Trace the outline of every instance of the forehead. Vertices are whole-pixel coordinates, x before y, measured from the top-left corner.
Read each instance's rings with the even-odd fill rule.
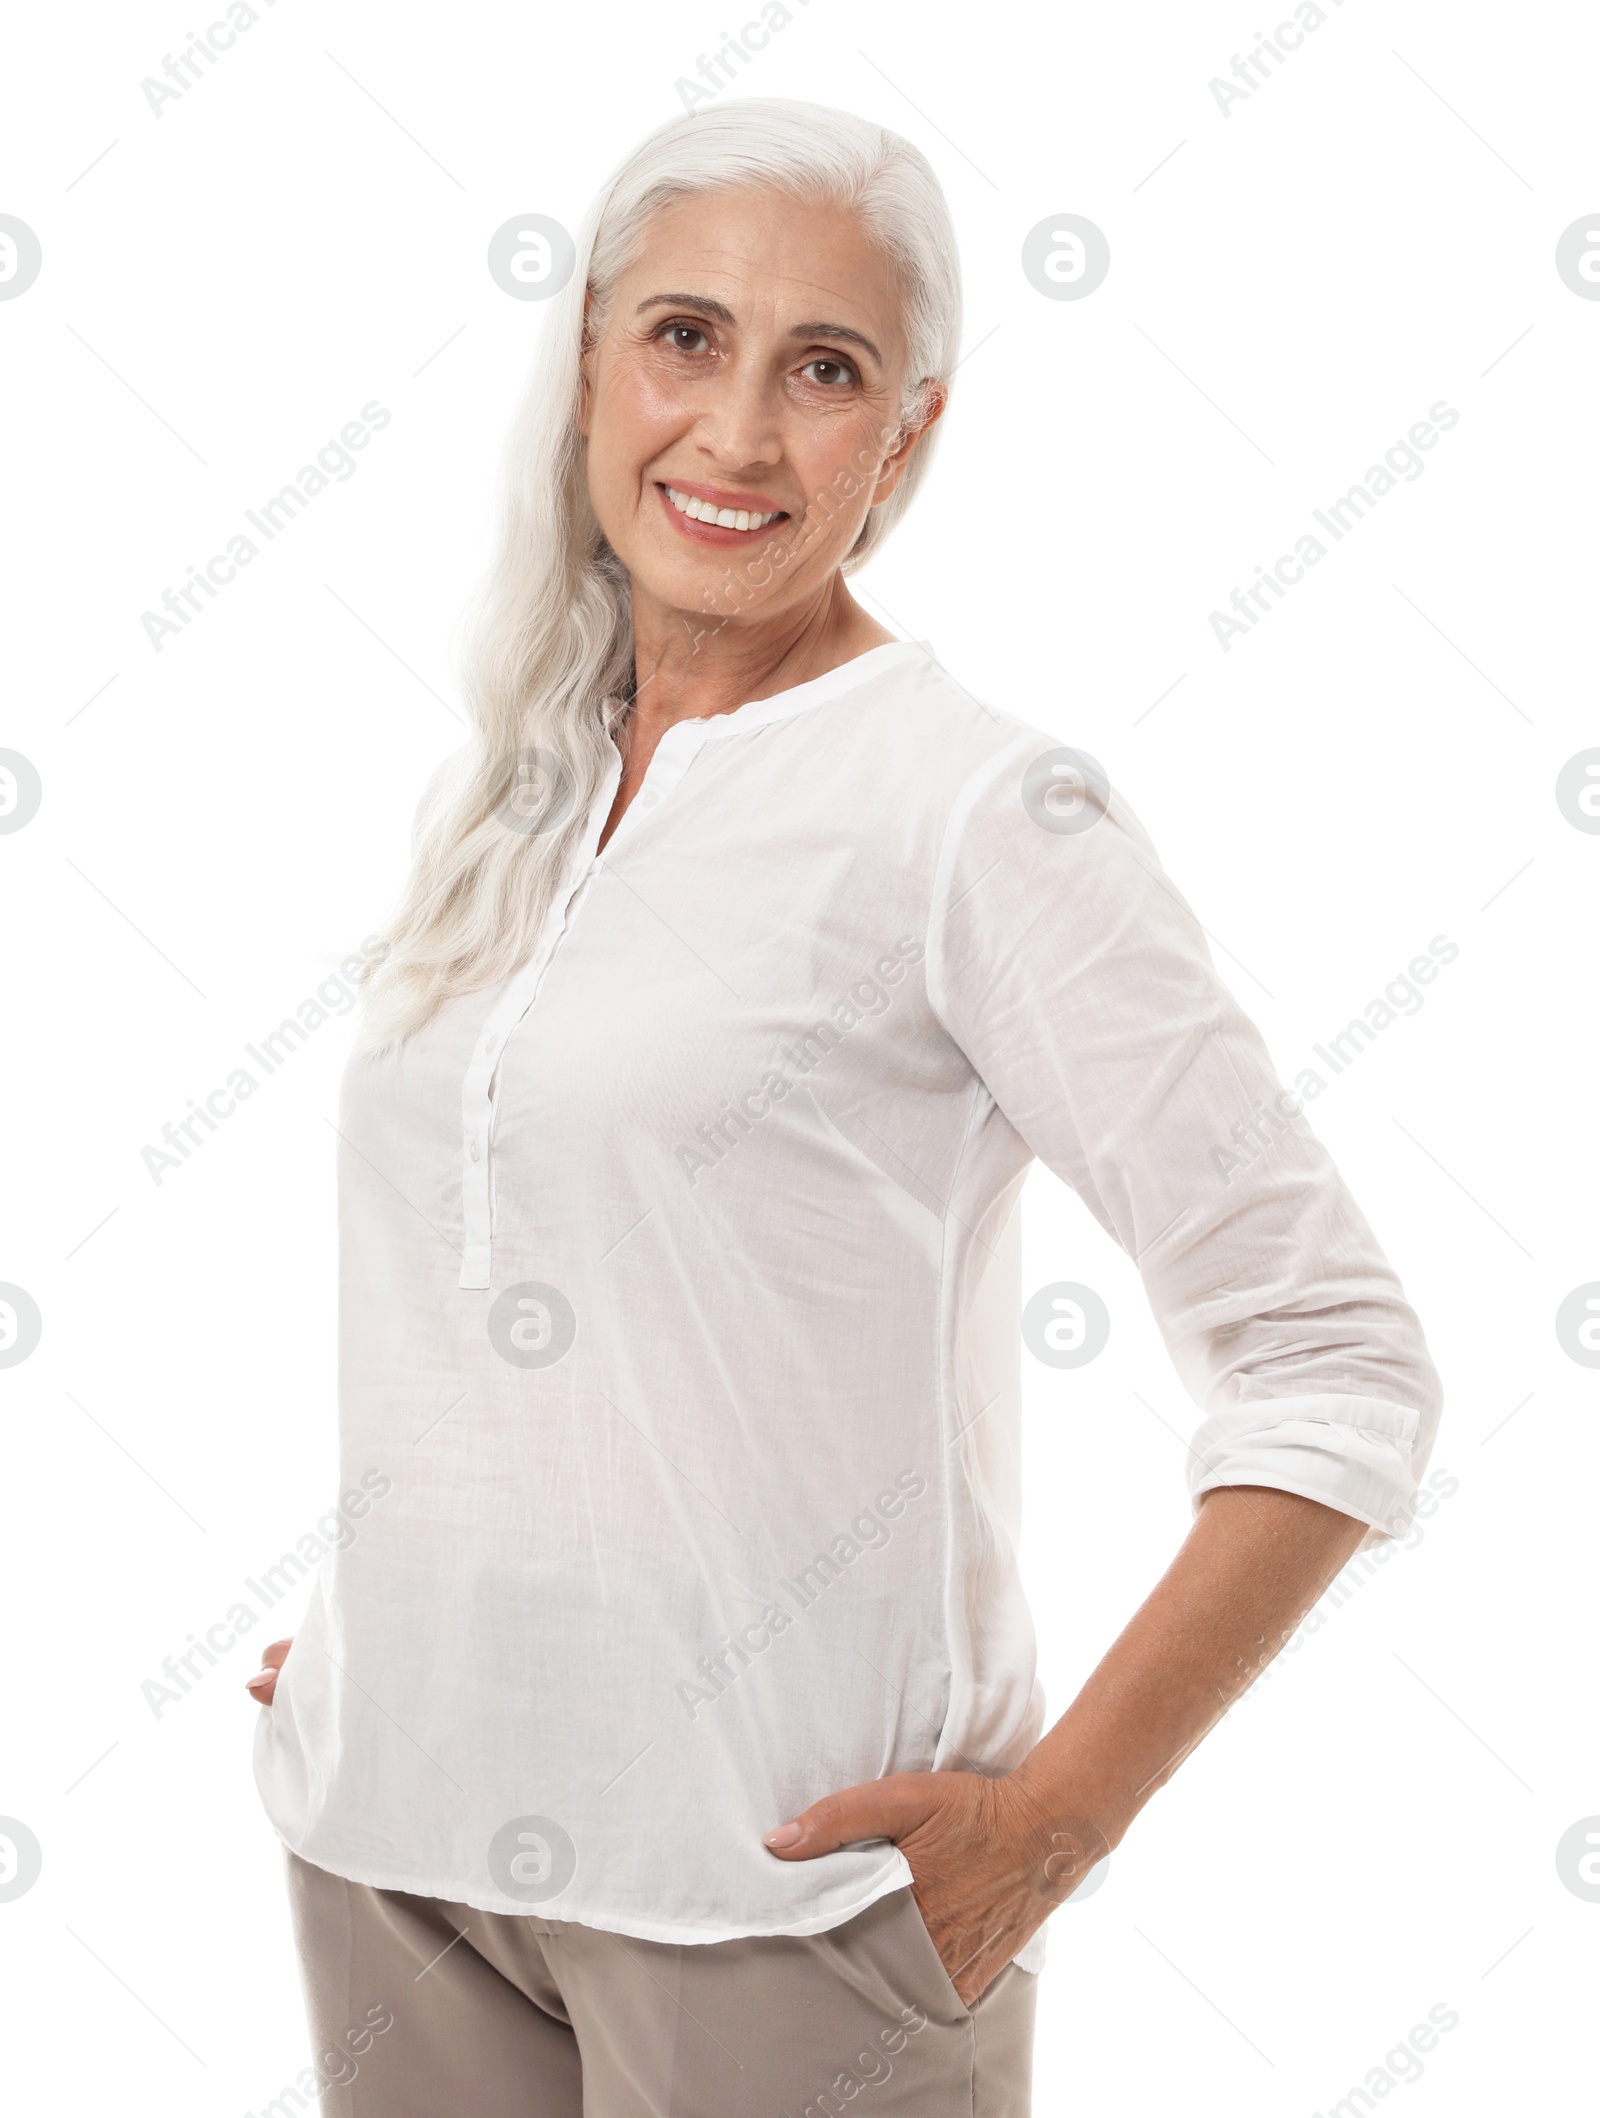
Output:
[[[639,302],[658,292],[699,293],[722,302],[742,325],[826,317],[864,330],[888,353],[900,345],[900,292],[897,275],[860,215],[848,206],[795,197],[767,189],[744,189],[687,195],[658,208],[646,224],[637,255],[618,283],[618,310],[625,321]]]

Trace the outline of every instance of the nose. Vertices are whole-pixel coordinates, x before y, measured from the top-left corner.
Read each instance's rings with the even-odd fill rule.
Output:
[[[730,472],[774,465],[783,456],[781,384],[764,373],[757,363],[735,363],[719,377],[716,386],[702,405],[696,425],[697,443],[719,468]]]

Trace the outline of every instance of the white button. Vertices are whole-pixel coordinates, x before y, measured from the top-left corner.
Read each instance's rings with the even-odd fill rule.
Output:
[[[655,807],[660,798],[659,792],[655,790],[646,790],[640,797],[642,804],[647,808]]]
[[[478,1138],[474,1136],[469,1139],[469,1151],[470,1159],[475,1163],[480,1160],[480,1148]]]

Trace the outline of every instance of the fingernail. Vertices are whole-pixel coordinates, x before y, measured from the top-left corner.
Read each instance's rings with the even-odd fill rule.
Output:
[[[770,1848],[775,1850],[789,1847],[795,1844],[803,1834],[799,1823],[791,1821],[782,1825],[766,1835],[764,1843]]]

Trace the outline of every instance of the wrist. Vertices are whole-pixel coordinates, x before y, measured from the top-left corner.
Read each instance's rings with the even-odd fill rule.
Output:
[[[999,1830],[1017,1869],[1025,1875],[1031,1889],[1052,1907],[1072,1895],[1097,1863],[1107,1857],[1126,1829],[1126,1820],[1112,1818],[1109,1825],[1100,1805],[1084,1790],[1029,1774],[1026,1763],[994,1784],[999,1812]]]

